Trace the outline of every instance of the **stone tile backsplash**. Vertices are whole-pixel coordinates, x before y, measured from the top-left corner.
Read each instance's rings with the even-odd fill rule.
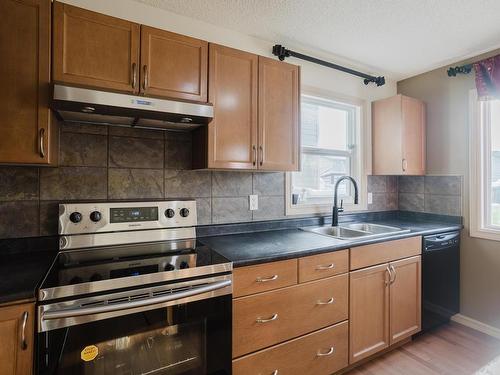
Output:
[[[413,211],[458,216],[462,215],[462,176],[400,176],[398,181],[399,185],[399,209],[403,211]]]
[[[150,200],[189,198],[197,200],[199,224],[221,224],[285,218],[285,172],[252,172],[191,170],[191,134],[185,133],[160,131],[86,124],[78,125],[60,124],[60,166],[56,168],[44,167],[24,167],[0,166],[0,238],[8,238],[53,235],[57,234],[58,204],[63,201]],[[461,191],[461,182],[431,178],[411,178],[399,178],[395,176],[368,176],[368,191],[373,193],[373,202],[367,209],[375,211],[416,208],[413,210],[453,214],[454,203]],[[259,194],[259,209],[253,212],[248,210],[248,194]]]

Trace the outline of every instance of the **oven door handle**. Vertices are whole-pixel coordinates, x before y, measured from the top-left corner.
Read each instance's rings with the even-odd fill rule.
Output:
[[[213,291],[224,288],[231,285],[231,280],[222,280],[198,287],[194,287],[188,290],[183,291],[166,295],[139,300],[135,300],[122,303],[100,305],[98,306],[65,309],[43,312],[41,318],[43,320],[50,320],[76,317],[86,315],[92,315],[130,309],[163,303]]]

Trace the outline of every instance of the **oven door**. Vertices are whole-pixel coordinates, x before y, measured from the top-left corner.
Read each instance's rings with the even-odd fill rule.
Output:
[[[231,374],[231,275],[157,287],[38,306],[37,374],[105,375],[166,374],[170,375],[185,374]]]

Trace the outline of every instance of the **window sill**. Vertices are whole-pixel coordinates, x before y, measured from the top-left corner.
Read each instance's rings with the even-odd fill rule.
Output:
[[[496,241],[500,241],[500,230],[487,229],[483,228],[481,229],[471,229],[470,232],[470,237],[489,240]]]
[[[285,216],[308,215],[312,215],[316,216],[323,215],[331,215],[333,206],[332,204],[326,205],[291,205],[287,204],[286,209]],[[358,204],[344,204],[344,213],[358,212],[367,210],[366,204],[362,203]]]

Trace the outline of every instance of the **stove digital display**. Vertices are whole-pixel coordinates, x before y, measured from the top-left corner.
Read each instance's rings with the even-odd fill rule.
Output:
[[[124,207],[120,208],[110,208],[110,223],[120,223],[135,222],[154,221],[158,221],[158,207]]]

